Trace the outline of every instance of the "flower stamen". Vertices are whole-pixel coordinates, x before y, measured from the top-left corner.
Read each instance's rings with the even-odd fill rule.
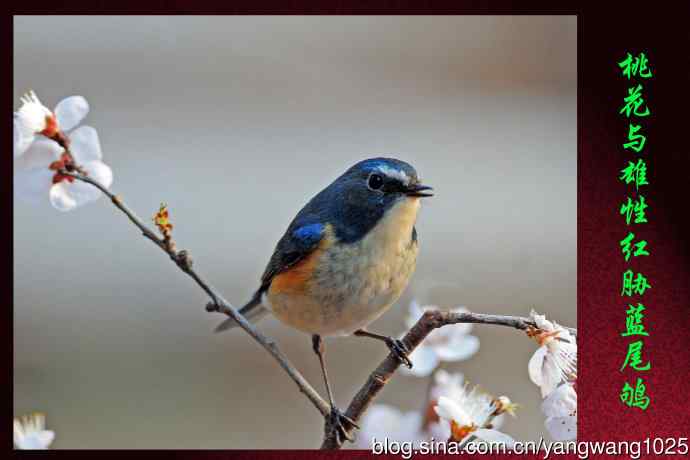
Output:
[[[464,439],[470,434],[478,429],[477,425],[473,423],[466,425],[461,425],[454,420],[451,420],[451,440],[459,442]]]
[[[525,333],[529,336],[528,337],[532,338],[541,346],[545,344],[554,339],[558,338],[560,332],[559,330],[555,330],[547,332],[541,329],[529,326]]]
[[[49,166],[50,170],[56,171],[52,179],[52,183],[56,184],[66,180],[66,181],[70,183],[74,182],[75,178],[61,173],[58,171],[65,170],[72,170],[76,168],[73,157],[65,150],[60,157],[60,159],[53,162]]]
[[[39,133],[49,138],[54,137],[59,131],[59,126],[56,117],[52,114],[45,116],[45,128]]]

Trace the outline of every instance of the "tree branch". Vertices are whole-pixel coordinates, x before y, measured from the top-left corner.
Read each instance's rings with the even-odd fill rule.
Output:
[[[261,333],[238,312],[235,307],[226,300],[192,268],[192,261],[187,251],[177,251],[169,239],[161,238],[152,230],[125,204],[123,200],[98,182],[83,174],[62,168],[60,173],[90,184],[100,190],[140,230],[142,234],[170,256],[171,260],[184,272],[190,276],[212,300],[206,307],[208,311],[217,311],[231,317],[256,341],[270,353],[322,415],[326,417],[330,412],[330,406],[305,379],[280,350],[274,341]],[[411,353],[434,329],[449,325],[464,323],[499,325],[524,330],[537,326],[533,321],[525,317],[484,314],[468,312],[426,311],[423,315],[401,340]],[[357,422],[400,366],[398,358],[390,353],[370,375],[367,380],[351,401],[345,413],[346,416]],[[335,430],[329,430],[327,425],[321,449],[339,449],[343,446]],[[347,426],[348,434],[352,434],[353,427]],[[565,328],[575,335],[577,329]]]
[[[426,311],[413,327],[401,339],[411,353],[434,329],[449,325],[463,323],[489,324],[506,326],[520,330],[526,330],[530,327],[536,327],[535,323],[528,318],[513,316],[508,316],[463,312]],[[351,401],[345,413],[346,416],[357,422],[373,401],[397,370],[401,364],[394,354],[390,353],[370,375],[367,380]],[[326,433],[320,449],[340,449],[342,445],[337,436]],[[577,333],[576,329],[566,328],[573,334]],[[349,427],[348,432],[352,432]]]
[[[177,251],[171,239],[160,237],[143,222],[124,202],[120,197],[112,193],[103,185],[87,176],[74,170],[60,169],[60,174],[85,182],[99,189],[140,230],[142,234],[170,256],[171,260],[203,289],[212,300],[206,307],[208,311],[217,311],[231,317],[256,341],[271,354],[297,385],[300,389],[325,418],[330,412],[330,406],[316,391],[282,353],[274,341],[260,332],[192,268],[192,261],[187,251]],[[411,353],[434,329],[449,325],[463,323],[488,324],[505,326],[521,330],[537,326],[533,321],[524,317],[461,312],[426,311],[423,315],[401,340]],[[357,422],[400,366],[398,358],[390,353],[371,374],[350,403],[344,415]],[[329,430],[327,424],[321,449],[339,449],[343,446],[335,430]],[[347,434],[352,434],[353,427],[346,426]],[[565,328],[575,335],[577,329]]]
[[[143,236],[147,238],[168,254],[171,259],[180,269],[191,277],[207,294],[212,299],[207,307],[207,311],[217,311],[232,318],[257,342],[269,352],[297,385],[299,389],[312,403],[324,417],[330,413],[330,406],[307,381],[280,350],[274,341],[260,332],[239,313],[235,307],[222,297],[223,296],[192,268],[192,260],[187,251],[176,251],[170,240],[161,238],[142,221],[124,202],[120,197],[112,193],[103,185],[87,176],[77,172],[61,169],[60,173],[92,185],[97,188],[110,199],[113,204],[128,217],[131,222],[142,232]]]

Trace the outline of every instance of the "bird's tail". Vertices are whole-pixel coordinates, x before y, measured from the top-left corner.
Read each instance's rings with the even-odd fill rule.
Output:
[[[263,304],[261,300],[263,294],[260,289],[255,294],[250,301],[238,311],[248,320],[253,323],[257,322],[270,312]],[[228,318],[215,328],[214,332],[218,333],[227,330],[240,326],[234,319]]]

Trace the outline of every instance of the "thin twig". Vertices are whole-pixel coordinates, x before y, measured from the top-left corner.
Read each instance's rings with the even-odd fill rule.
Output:
[[[207,294],[212,300],[206,308],[210,311],[218,311],[232,318],[256,341],[271,354],[297,385],[299,389],[312,403],[324,417],[330,413],[330,406],[307,381],[280,350],[274,341],[260,332],[239,313],[235,307],[222,297],[223,296],[192,268],[192,261],[187,251],[176,251],[144,223],[124,202],[121,198],[111,192],[99,182],[85,175],[63,169],[59,173],[92,185],[97,188],[112,201],[115,206],[126,215],[133,224],[142,232],[143,236],[149,239],[170,256],[172,260],[181,270],[189,275]]]
[[[426,311],[413,327],[407,332],[405,336],[401,339],[411,353],[434,329],[448,325],[463,323],[490,324],[510,327],[520,330],[526,330],[530,327],[536,327],[535,323],[528,318],[523,317],[495,315],[466,312],[460,313],[456,312]],[[394,354],[390,353],[370,375],[367,380],[351,401],[345,413],[346,416],[357,422],[368,408],[374,399],[398,369],[401,363]],[[343,446],[338,437],[327,433],[321,446],[322,449],[339,449]],[[567,328],[573,334],[578,333],[575,329]]]

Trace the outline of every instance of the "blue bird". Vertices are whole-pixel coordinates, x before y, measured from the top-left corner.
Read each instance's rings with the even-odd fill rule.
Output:
[[[325,367],[323,336],[355,335],[383,341],[401,362],[411,368],[407,349],[400,340],[367,331],[365,327],[382,315],[401,295],[415,270],[418,246],[415,224],[421,198],[431,196],[431,187],[421,184],[416,171],[410,164],[394,158],[372,158],[357,163],[310,200],[295,217],[278,243],[261,279],[260,286],[252,298],[240,311],[248,320],[255,321],[270,313],[287,325],[312,335],[312,347],[319,359],[331,408],[330,417],[340,436],[349,439],[344,424],[357,425],[339,411],[334,403]],[[237,326],[234,320],[228,319],[215,329],[221,331]]]

